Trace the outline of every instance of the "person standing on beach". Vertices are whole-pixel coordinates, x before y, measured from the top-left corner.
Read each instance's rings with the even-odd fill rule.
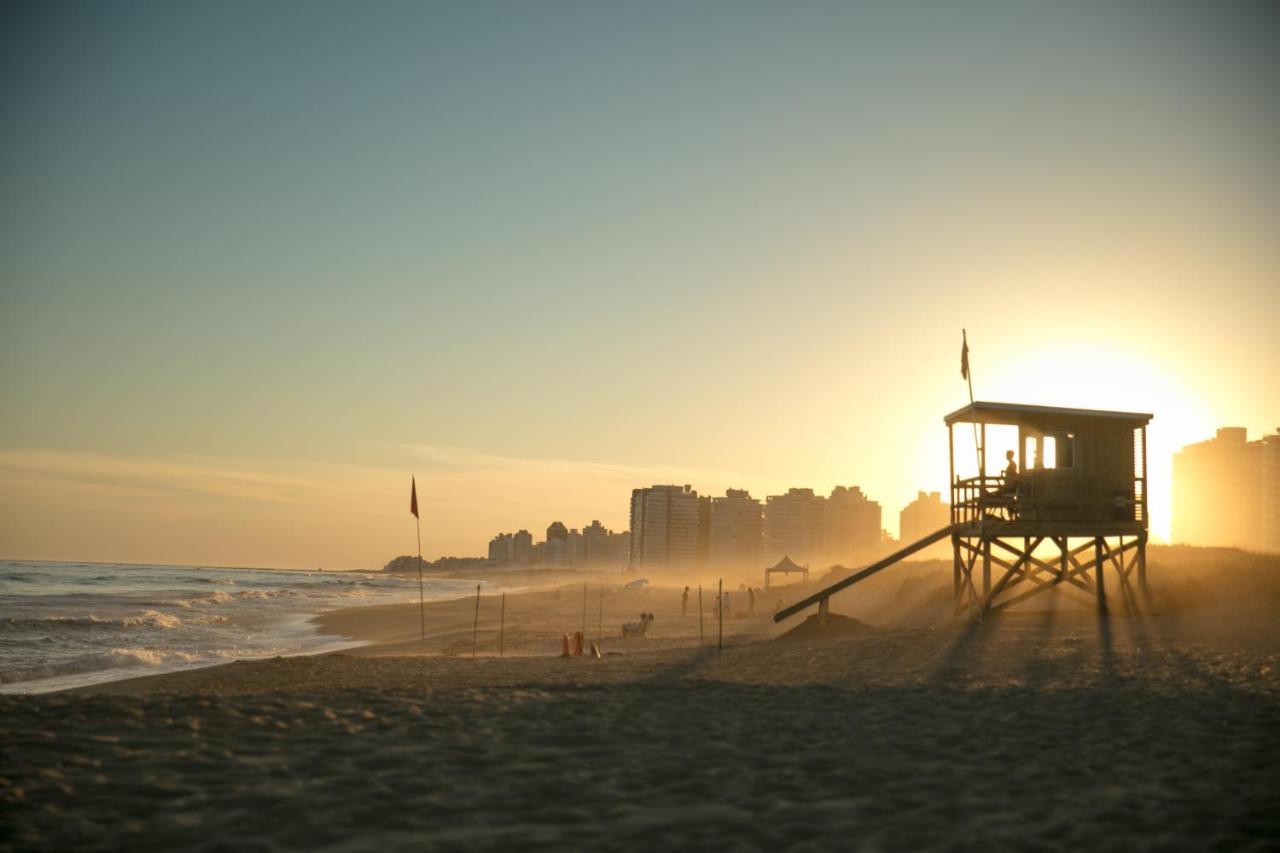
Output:
[[[687,616],[688,602],[690,592],[690,588],[686,586],[683,591],[681,600],[682,604],[682,617]]]
[[[749,615],[754,615],[756,603],[756,595],[754,589],[748,586],[749,602],[749,609],[748,611]]]

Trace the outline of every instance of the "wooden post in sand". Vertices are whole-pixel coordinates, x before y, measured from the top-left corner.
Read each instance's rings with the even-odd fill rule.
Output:
[[[703,610],[703,603],[702,588],[699,584],[698,591],[699,630],[700,647],[705,646]]]
[[[473,625],[473,660],[476,656],[478,631],[478,619],[480,604],[480,598],[481,584],[477,583],[477,587],[475,613]]]
[[[724,609],[723,580],[721,577],[718,582],[718,653],[721,653],[723,649],[723,625]]]
[[[503,657],[504,643],[505,613],[505,592],[501,595],[500,612],[500,623],[499,646],[499,658]]]

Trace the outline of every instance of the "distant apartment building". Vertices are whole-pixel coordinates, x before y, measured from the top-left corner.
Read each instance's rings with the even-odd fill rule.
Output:
[[[533,538],[529,531],[522,529],[512,535],[512,554],[511,563],[518,565],[525,565],[533,562]]]
[[[848,487],[836,486],[823,505],[822,552],[824,559],[848,566],[871,560],[882,551],[882,509],[879,503],[871,500],[856,486]]]
[[[630,536],[628,532],[617,533],[604,527],[598,520],[593,520],[591,524],[583,529],[582,534],[584,545],[583,564],[589,568],[608,569],[621,569],[627,566],[630,555]]]
[[[488,552],[488,559],[493,562],[507,564],[513,562],[513,535],[508,533],[500,533],[489,541]]]
[[[763,507],[760,501],[752,498],[747,490],[728,489],[724,497],[714,497],[709,499],[708,548],[708,559],[713,565],[756,570],[763,567]]]
[[[547,528],[545,541],[543,549],[543,564],[549,566],[563,566],[568,565],[570,558],[570,537],[568,528],[561,522],[555,521]]]
[[[1239,547],[1250,550],[1280,552],[1280,431],[1248,442],[1246,428],[1226,427],[1218,430],[1215,438],[1185,447],[1173,457],[1173,510],[1171,524],[1172,540],[1177,543]]]
[[[701,523],[701,503],[696,492],[688,485],[655,485],[650,487],[633,489],[630,508],[631,532],[629,565],[632,569],[657,568],[688,568],[697,564],[705,529]]]
[[[809,488],[790,488],[786,495],[767,496],[764,511],[764,555],[766,564],[773,564],[785,556],[801,566],[821,559],[823,547],[824,499]]]
[[[926,492],[920,491],[915,499],[900,511],[899,538],[900,544],[904,546],[916,541],[931,533],[950,524],[950,505],[941,501],[941,492]],[[951,554],[951,545],[945,541],[931,546],[918,553],[917,558],[944,558]]]

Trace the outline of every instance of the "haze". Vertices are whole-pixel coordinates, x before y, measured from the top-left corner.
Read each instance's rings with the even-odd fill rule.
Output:
[[[631,487],[691,482],[702,494],[855,484],[884,506],[888,527],[918,490],[946,488],[946,413],[968,401],[958,364],[961,326],[968,329],[977,398],[1151,412],[1152,533],[1168,536],[1170,454],[1230,423],[1256,434],[1276,428],[1280,322],[1280,112],[1274,7],[1267,4],[803,4],[684,3],[10,5],[0,27],[0,395],[0,557],[327,567],[375,566],[415,545],[407,504],[411,471],[422,503],[424,556],[480,554],[493,532],[563,522],[625,529]]]

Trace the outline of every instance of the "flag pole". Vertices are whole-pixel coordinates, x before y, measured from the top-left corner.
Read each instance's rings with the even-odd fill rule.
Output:
[[[410,510],[415,519],[415,525],[417,537],[418,555],[418,574],[420,598],[420,641],[425,643],[425,617],[423,583],[420,524],[420,517],[416,494],[416,475],[411,475],[411,493]]]
[[[478,620],[480,605],[481,584],[477,582],[475,613],[473,625],[473,651],[472,658],[475,659],[477,647],[478,629]]]
[[[977,415],[974,409],[975,402],[973,388],[971,367],[968,358],[967,331],[962,328],[962,338],[963,342],[962,353],[962,365],[964,376],[967,381],[971,408],[971,423],[973,430],[975,446],[975,455],[978,477],[981,478],[985,476],[982,463],[983,459],[983,454],[980,448],[978,434]]]
[[[420,518],[415,516],[415,525],[417,529],[418,555],[418,574],[420,597],[420,641],[425,642],[425,617],[422,564],[420,528]]]

